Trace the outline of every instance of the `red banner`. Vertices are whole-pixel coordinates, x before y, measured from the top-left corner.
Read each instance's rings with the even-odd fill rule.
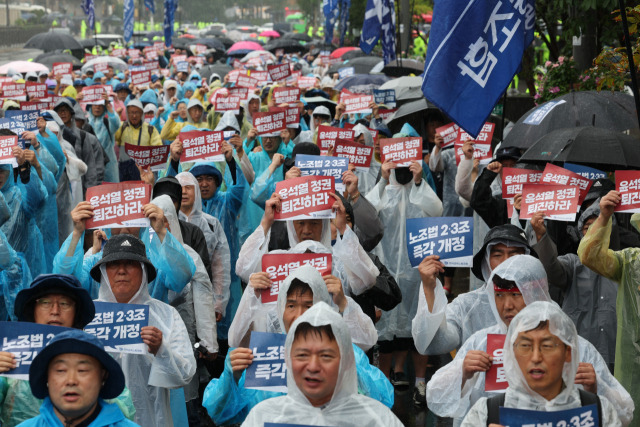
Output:
[[[284,63],[277,65],[268,65],[267,68],[269,74],[274,82],[277,82],[285,79],[291,75],[291,71],[290,67],[288,63]]]
[[[49,103],[40,101],[41,102],[27,102],[21,101],[20,104],[20,109],[24,111],[39,111],[49,109]]]
[[[373,154],[373,147],[368,146],[353,142],[341,139],[338,139],[335,144],[335,148],[334,152],[336,156],[349,158],[349,163],[354,165],[360,169],[366,169],[370,167]]]
[[[387,120],[397,111],[397,107],[396,109],[380,109],[379,107],[378,111],[379,117],[380,115],[381,120]]]
[[[131,71],[131,81],[134,86],[148,86],[151,82],[151,70],[142,70],[140,71]]]
[[[2,97],[7,98],[21,99],[26,100],[26,87],[25,83],[19,83],[11,82],[9,83],[0,83],[0,89],[2,92]]]
[[[481,131],[475,139],[462,129],[458,130],[457,138],[454,144],[456,152],[456,162],[458,165],[464,157],[462,150],[464,142],[470,140],[474,141],[474,150],[473,159],[479,159],[481,163],[489,163],[493,156],[491,145],[492,138],[495,127],[494,123],[487,122],[483,126]]]
[[[300,78],[299,76],[297,83],[299,88],[302,89],[310,89],[314,88],[318,80],[314,77],[301,76]]]
[[[504,368],[504,342],[507,335],[501,334],[487,334],[487,345],[486,352],[493,357],[492,365],[485,375],[485,391],[498,391],[505,390],[508,386],[508,384]]]
[[[273,90],[273,97],[275,104],[290,104],[297,103],[300,99],[300,89],[293,87],[278,87]]]
[[[253,125],[257,130],[259,135],[278,135],[281,131],[286,129],[286,113],[283,111],[277,111],[275,112],[265,112],[253,114]]]
[[[553,220],[570,221],[574,221],[579,205],[580,189],[576,186],[537,184],[524,184],[522,192],[522,198],[520,214],[520,219],[530,219],[537,212],[544,212],[546,218]]]
[[[373,95],[349,94],[341,91],[340,98],[340,103],[345,103],[345,114],[359,113],[366,114],[370,114],[372,110],[370,106],[374,99]]]
[[[137,165],[145,169],[150,169],[153,171],[163,170],[165,168],[169,152],[170,145],[156,146],[139,146],[125,143],[125,151],[134,161]]]
[[[127,52],[128,56],[132,59],[139,58],[141,53],[140,50],[131,48],[127,50]]]
[[[95,73],[100,72],[104,73],[108,72],[109,64],[108,62],[96,62],[93,66],[94,71]]]
[[[237,77],[237,86],[242,87],[252,88],[257,86],[258,85],[258,81],[257,79],[247,75],[241,74],[240,73]]]
[[[272,283],[271,288],[261,291],[261,300],[263,304],[277,301],[278,293],[283,282],[291,272],[303,265],[310,265],[316,268],[323,276],[332,273],[332,255],[328,253],[324,254],[320,253],[284,254],[265,254],[262,258],[262,271],[268,273]]]
[[[224,161],[225,157],[221,149],[224,138],[222,131],[190,131],[188,132],[180,132],[179,137],[183,145],[183,151],[179,162],[190,162],[198,160],[220,161]]]
[[[281,210],[275,213],[275,220],[287,220],[317,218],[332,218],[336,216],[332,211],[332,207],[336,200],[328,194],[335,193],[335,180],[333,177],[319,176],[303,176],[301,177],[281,181],[276,184],[276,192],[283,198]]]
[[[434,131],[441,135],[444,140],[441,147],[443,149],[453,145],[457,139],[459,127],[456,123],[450,123],[446,125],[438,128]]]
[[[105,101],[103,96],[105,92],[104,86],[89,86],[87,87],[83,87],[81,91],[82,95],[81,103],[85,105],[104,105]]]
[[[251,88],[241,87],[235,87],[231,88],[228,88],[228,95],[231,96],[238,96],[243,100],[245,100],[249,98],[249,96],[252,92]]]
[[[217,96],[215,99],[215,104],[214,104],[216,112],[221,112],[232,111],[236,114],[239,114],[240,105],[243,99],[239,96]]]
[[[0,164],[10,164],[14,167],[18,166],[15,156],[13,154],[13,147],[18,146],[18,135],[6,135],[4,136],[0,136]]]
[[[126,49],[120,48],[116,49],[113,49],[110,55],[110,56],[117,57],[124,57],[128,54],[127,53]]]
[[[624,170],[615,171],[616,185],[616,190],[621,193],[621,202],[615,209],[616,212],[624,212],[631,213],[640,212],[640,171]]]
[[[285,117],[286,127],[291,129],[291,127],[295,128],[299,127],[299,109],[297,105],[286,107],[270,107],[269,110],[270,113],[279,112],[285,112]]]
[[[540,181],[541,184],[561,185],[578,186],[580,189],[580,197],[577,205],[581,205],[585,198],[592,184],[592,181],[585,177],[571,171],[555,165],[547,163]]]
[[[147,227],[149,227],[149,221],[144,215],[142,207],[150,202],[151,185],[140,182],[124,182],[126,183],[104,184],[88,188],[86,192],[86,200],[90,202],[94,209],[94,216],[86,221],[86,229],[99,228]]]
[[[52,64],[52,70],[51,74],[53,78],[54,77],[58,75],[63,76],[69,75],[70,77],[72,74],[73,64],[70,62],[57,62]]]
[[[46,84],[42,83],[32,82],[26,82],[26,92],[30,100],[35,99],[39,99],[44,98],[48,96]]]
[[[517,194],[522,193],[522,188],[524,184],[532,184],[539,183],[542,176],[542,171],[514,168],[502,168],[502,199],[508,199],[513,198]]]
[[[406,167],[410,166],[412,161],[422,161],[422,138],[418,137],[407,137],[403,138],[380,139],[380,145],[381,159],[383,163],[389,160],[395,162],[400,167]]]
[[[320,147],[321,153],[326,153],[335,143],[338,139],[353,141],[353,131],[349,129],[338,128],[325,125],[319,125],[318,128],[317,145]]]

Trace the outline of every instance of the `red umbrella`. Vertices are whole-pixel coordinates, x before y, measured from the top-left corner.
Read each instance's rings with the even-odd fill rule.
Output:
[[[240,41],[242,42],[237,42],[235,43],[229,48],[228,53],[230,53],[236,51],[245,51],[264,50],[264,49],[259,43],[250,41]]]
[[[359,48],[355,47],[342,47],[335,50],[330,54],[330,58],[339,58],[345,53]]]
[[[258,35],[261,37],[265,37],[278,38],[280,37],[280,35],[277,31],[271,30],[267,30],[262,32]]]
[[[424,14],[424,13],[421,15],[423,19],[426,23],[432,23],[432,14]]]
[[[193,39],[198,38],[194,35],[190,34],[184,34],[179,37],[180,38],[186,38]]]

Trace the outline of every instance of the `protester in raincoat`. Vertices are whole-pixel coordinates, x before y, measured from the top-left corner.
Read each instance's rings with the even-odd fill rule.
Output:
[[[196,371],[196,363],[186,328],[176,309],[150,296],[147,283],[156,278],[156,269],[146,256],[145,247],[141,240],[130,235],[117,235],[108,240],[105,245],[102,258],[91,270],[90,274],[93,279],[100,282],[99,296],[98,301],[102,301],[135,304],[144,304],[149,306],[149,325],[141,330],[141,336],[149,350],[144,354],[110,353],[123,368],[127,386],[131,392],[136,410],[135,422],[144,427],[174,426],[170,404],[170,389],[179,388],[188,384]],[[115,279],[128,282],[126,286],[119,285]]]
[[[513,318],[506,334],[504,350],[504,372],[509,385],[504,396],[504,407],[549,412],[570,409],[584,406],[581,401],[584,391],[575,385],[575,377],[579,367],[579,360],[576,356],[580,354],[579,337],[572,321],[555,303],[538,301],[528,305]],[[538,331],[544,337],[556,338],[560,342],[552,354],[544,354],[535,361],[529,356],[530,363],[525,367],[532,366],[547,370],[546,375],[561,375],[556,380],[556,384],[560,386],[559,393],[550,399],[535,390],[537,384],[530,385],[527,375],[523,370],[518,359],[517,345],[534,346],[528,354],[541,350],[534,347],[540,345],[531,334]],[[462,427],[472,427],[488,424],[487,397],[482,397],[473,406],[462,423]],[[606,397],[599,396],[601,411],[598,415],[602,426],[621,426],[616,410]],[[551,364],[564,359],[564,363],[557,372]],[[518,341],[524,337],[534,340]],[[552,345],[543,341],[541,345]]]
[[[200,129],[205,128],[208,126],[204,113],[204,108],[201,101],[197,99],[192,99],[188,101],[187,110],[187,121],[178,124],[175,120],[179,114],[177,110],[175,110],[170,113],[169,118],[164,125],[160,134],[161,139],[164,140],[173,141],[185,126],[190,125]]]
[[[16,252],[8,242],[5,234],[0,230],[0,319],[16,321],[17,319],[14,313],[14,304],[16,296],[19,292],[31,282],[31,274],[28,266],[23,254]],[[0,226],[8,219],[9,215],[7,206],[1,193],[0,194]]]
[[[380,170],[381,164],[372,157],[370,166],[367,170],[356,169],[354,173],[358,177],[359,183],[358,189],[361,194],[368,194],[371,189],[375,186]],[[373,137],[370,131],[363,124],[358,124],[353,127],[354,142],[373,147]]]
[[[104,181],[112,183],[119,182],[118,164],[115,152],[115,135],[119,128],[121,123],[117,114],[113,111],[113,107],[108,94],[105,93],[105,105],[95,104],[91,105],[87,114],[89,123],[92,127],[106,154],[108,162],[105,166],[105,170]]]
[[[121,368],[104,349],[103,345],[97,337],[78,330],[69,330],[56,335],[34,359],[29,370],[29,381],[32,393],[44,401],[40,407],[40,414],[20,425],[30,427],[48,427],[62,425],[79,425],[84,424],[97,426],[129,427],[138,425],[127,419],[117,405],[104,401],[119,395],[125,387],[125,379]],[[64,396],[72,388],[81,398],[70,402]],[[96,389],[96,382],[102,385]]]
[[[477,332],[468,339],[456,354],[454,360],[436,372],[427,385],[427,402],[429,409],[439,416],[455,418],[453,426],[458,426],[468,411],[480,397],[490,395],[485,390],[485,372],[491,365],[491,356],[486,353],[487,334],[505,334],[509,324],[515,315],[527,305],[537,301],[552,302],[549,295],[546,274],[540,261],[528,255],[519,255],[510,258],[494,269],[490,277],[486,290],[490,305],[496,324]],[[615,408],[625,426],[629,423],[633,415],[633,402],[627,392],[610,373],[607,365],[595,348],[587,340],[578,337],[579,366],[575,383],[583,385],[585,389],[607,398]]]
[[[182,220],[198,226],[204,233],[207,244],[208,251],[211,257],[211,275],[215,305],[216,320],[220,321],[226,313],[226,309],[230,294],[230,273],[231,269],[229,247],[222,225],[218,219],[202,212],[202,205],[200,191],[197,179],[189,172],[182,172],[176,176],[183,189],[183,197],[179,216]]]
[[[615,376],[633,397],[636,407],[640,406],[640,360],[638,353],[637,344],[640,340],[640,317],[637,310],[640,305],[640,298],[638,292],[638,280],[640,267],[640,254],[637,248],[629,248],[619,251],[610,250],[610,241],[613,210],[621,201],[620,193],[612,190],[600,200],[600,214],[580,243],[578,254],[582,263],[587,267],[607,278],[619,283],[617,298],[617,329],[615,363]],[[640,215],[636,213],[631,217],[631,223],[636,230],[640,230]],[[631,425],[640,426],[640,417],[636,417]]]
[[[287,334],[285,345],[285,358],[287,365],[287,395],[271,399],[254,406],[242,426],[254,426],[269,423],[293,423],[301,420],[310,425],[371,426],[389,427],[403,425],[390,409],[374,399],[358,394],[358,374],[348,324],[333,310],[323,302],[319,302],[304,313],[294,322]],[[305,379],[310,376],[319,379],[326,386],[307,388]]]
[[[225,369],[219,379],[212,379],[205,392],[203,399],[203,405],[216,424],[230,424],[242,422],[253,407],[261,401],[283,394],[244,388],[245,375],[244,371],[251,361],[251,349],[239,348],[229,352],[225,361]],[[332,298],[323,279],[315,268],[310,266],[301,266],[292,272],[283,282],[279,290],[277,306],[278,312],[277,319],[268,320],[278,325],[280,331],[287,332],[293,321],[311,305],[321,302],[332,304]],[[392,386],[380,370],[370,364],[366,354],[352,342],[358,375],[358,391],[383,403],[389,408],[393,406],[394,395]],[[269,327],[266,322],[258,320],[252,327],[259,331],[265,326]],[[260,314],[244,312],[241,320],[245,321],[252,315]],[[290,297],[295,299],[294,307],[287,308]],[[306,286],[311,290],[311,296]]]

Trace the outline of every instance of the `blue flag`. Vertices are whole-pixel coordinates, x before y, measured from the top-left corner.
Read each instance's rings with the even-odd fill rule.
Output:
[[[94,0],[82,0],[82,2],[81,6],[83,11],[88,18],[88,27],[93,30],[95,30],[95,9]]]
[[[351,0],[340,0],[340,23],[339,27],[340,39],[340,46],[344,46],[344,39],[346,34],[347,26],[347,22],[349,18],[349,11],[351,3]]]
[[[149,10],[153,15],[155,12],[155,0],[144,0],[145,7],[146,6]]]
[[[125,42],[129,42],[133,36],[134,26],[134,0],[124,0],[124,15],[123,20],[124,34],[124,38]]]
[[[360,47],[365,53],[369,54],[382,37],[383,59],[385,64],[395,60],[396,56],[395,49],[395,7],[394,0],[368,0],[367,3],[364,22],[360,42]]]
[[[338,6],[338,0],[323,0],[323,12],[326,18],[325,25],[325,43],[331,44],[333,37],[335,23],[338,18],[339,11]]]
[[[175,11],[177,8],[177,0],[165,0],[164,3],[165,10],[164,19],[164,23],[163,27],[164,31],[165,44],[168,48],[172,43],[172,38],[174,26],[174,21]]]
[[[473,137],[477,136],[496,103],[519,69],[524,49],[531,44],[534,35],[535,13],[535,0],[521,0],[517,2],[497,0],[448,0],[435,2],[433,23],[431,29],[422,88],[425,97],[436,105]]]

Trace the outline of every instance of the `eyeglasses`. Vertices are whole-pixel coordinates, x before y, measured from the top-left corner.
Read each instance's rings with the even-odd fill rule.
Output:
[[[530,355],[533,351],[534,345],[530,342],[524,341],[520,341],[522,342],[515,343],[513,347],[514,348],[514,352],[521,356]],[[554,342],[544,342],[538,347],[541,354],[546,355],[553,354],[557,349],[560,345],[560,343]]]
[[[69,311],[75,307],[75,302],[71,300],[62,299],[56,300],[49,298],[40,298],[36,300],[36,304],[43,309],[50,310],[56,303],[61,311]]]

